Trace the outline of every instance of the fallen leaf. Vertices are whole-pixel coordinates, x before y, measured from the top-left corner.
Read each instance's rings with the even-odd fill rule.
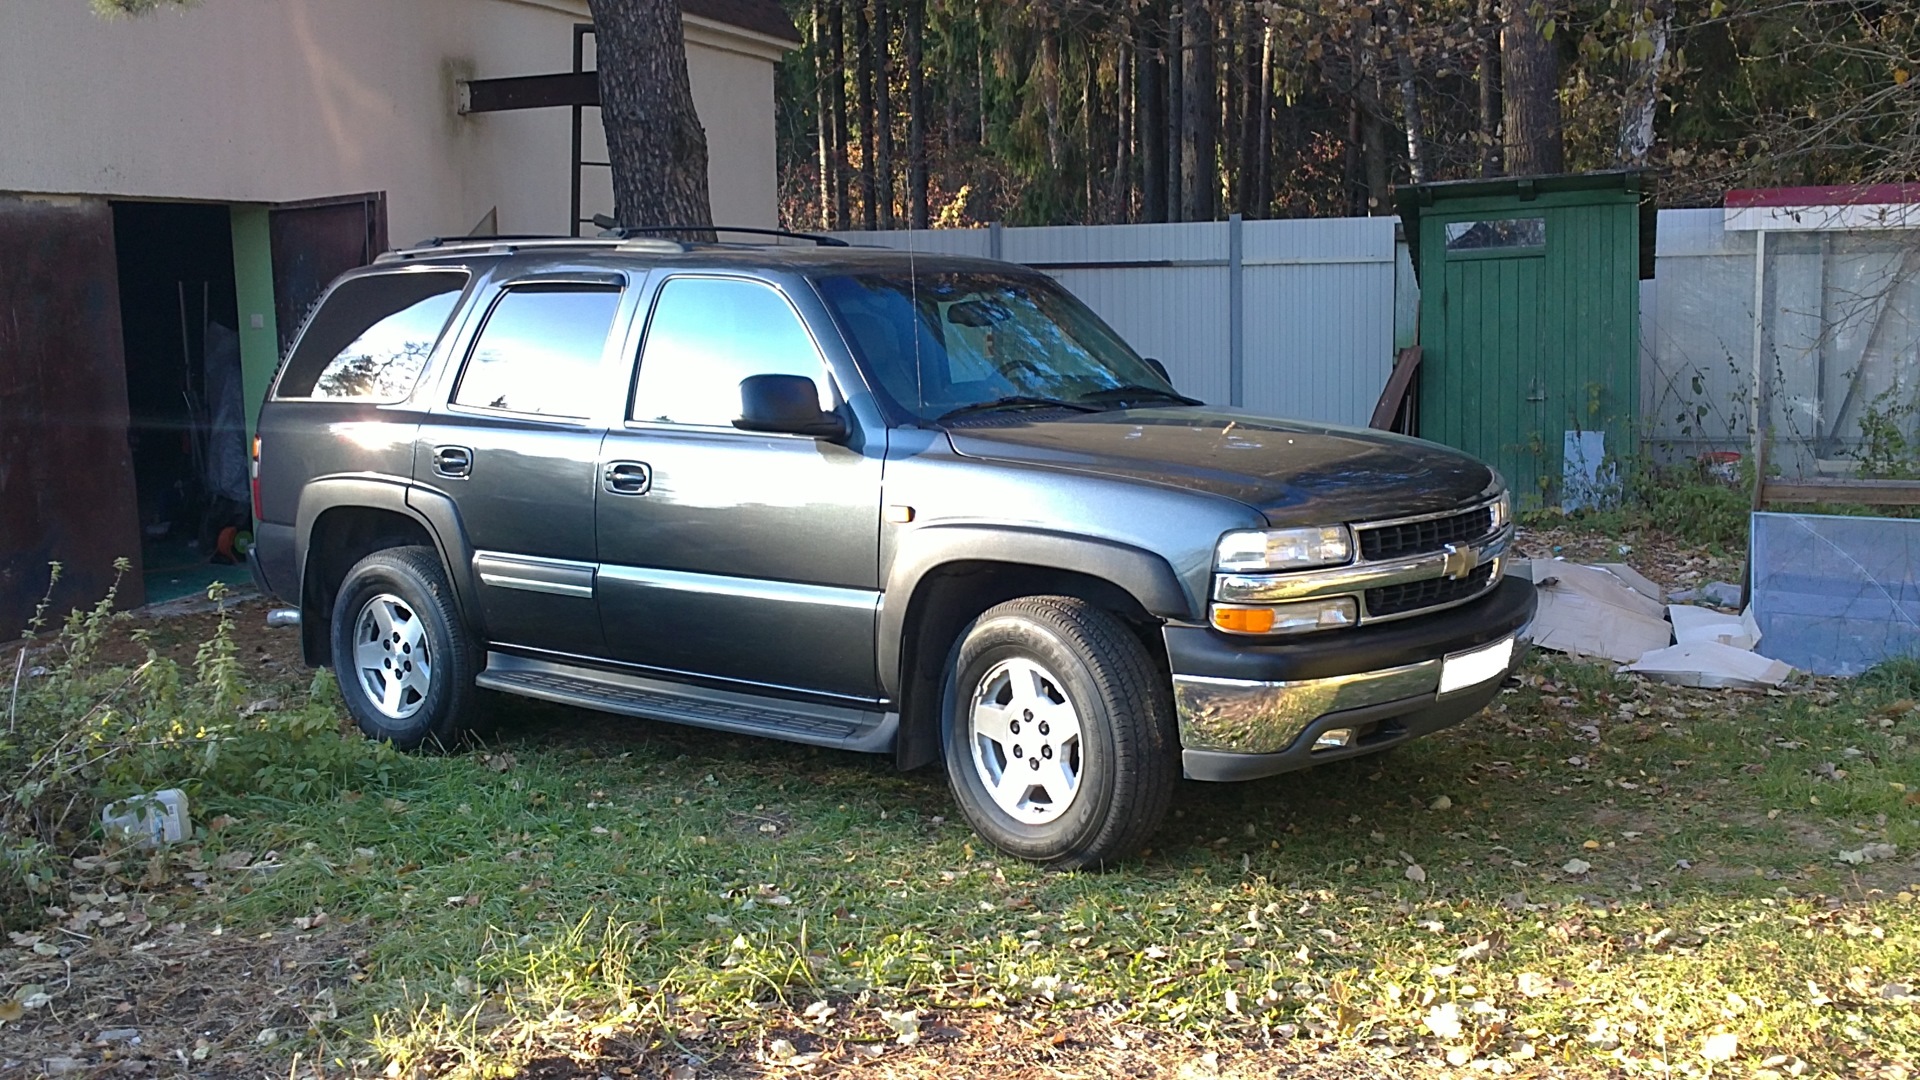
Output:
[[[1417,864],[1407,865],[1404,871],[1404,875],[1407,879],[1419,883],[1424,883],[1427,879],[1427,875],[1423,868]]]
[[[1706,1060],[1712,1062],[1723,1062],[1732,1060],[1738,1052],[1738,1039],[1734,1034],[1721,1032],[1710,1036],[1704,1040],[1700,1055]]]
[[[1443,811],[1452,808],[1453,802],[1449,796],[1442,795],[1432,801],[1430,805],[1430,809],[1436,811]]]
[[[1577,858],[1568,861],[1562,868],[1568,875],[1579,876],[1588,873],[1591,868],[1591,864],[1584,860]]]
[[[1463,1030],[1457,1005],[1449,1002],[1431,1007],[1422,1023],[1433,1035],[1444,1040],[1453,1041],[1460,1038]]]

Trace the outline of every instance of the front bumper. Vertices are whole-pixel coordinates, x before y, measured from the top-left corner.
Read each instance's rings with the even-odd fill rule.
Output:
[[[1202,780],[1236,780],[1276,774],[1333,760],[1374,752],[1462,721],[1488,705],[1523,653],[1518,643],[1503,671],[1447,694],[1439,692],[1445,660],[1516,637],[1532,619],[1536,602],[1532,583],[1508,579],[1483,598],[1448,611],[1375,628],[1323,634],[1284,643],[1250,644],[1194,625],[1165,628],[1187,777]]]

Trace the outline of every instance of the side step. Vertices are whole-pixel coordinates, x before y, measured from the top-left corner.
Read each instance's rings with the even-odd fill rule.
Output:
[[[475,678],[480,687],[606,712],[820,746],[866,752],[891,752],[898,725],[898,713],[806,702],[709,688],[489,651],[486,668]]]

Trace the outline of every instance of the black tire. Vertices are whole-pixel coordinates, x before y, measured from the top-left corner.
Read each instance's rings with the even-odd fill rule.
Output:
[[[1063,871],[1100,866],[1138,851],[1165,817],[1178,769],[1177,735],[1170,688],[1140,640],[1115,616],[1079,598],[1034,595],[989,608],[962,632],[951,654],[943,688],[942,737],[950,784],[962,814],[981,837],[1003,852]],[[1078,735],[1067,744],[1040,719],[1070,720]],[[997,716],[1008,724],[998,740],[986,728],[998,724]],[[1071,792],[1064,799],[1051,797],[1055,784]],[[1035,780],[1014,794],[1029,771]],[[1034,690],[1014,689],[1024,679]],[[984,730],[975,734],[976,714]],[[1059,711],[1063,699],[1072,715]]]
[[[454,745],[475,708],[477,691],[473,684],[476,654],[453,603],[451,589],[436,551],[423,545],[382,549],[367,556],[346,572],[332,613],[331,646],[334,671],[349,712],[364,735],[410,750],[429,744],[447,748]],[[356,659],[356,650],[365,644],[370,654],[382,656],[403,683],[395,697],[382,699],[374,688],[397,680]],[[399,628],[391,639],[379,631],[376,602]],[[427,662],[416,666],[416,645],[423,647]],[[392,618],[403,611],[404,623]]]

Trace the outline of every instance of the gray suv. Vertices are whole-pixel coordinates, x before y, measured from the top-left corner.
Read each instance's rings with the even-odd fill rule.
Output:
[[[1003,851],[1063,869],[1103,864],[1142,846],[1164,817],[1177,777],[1240,781],[1378,751],[1469,718],[1499,693],[1535,606],[1531,585],[1501,576],[1512,534],[1510,496],[1488,465],[1441,446],[1378,432],[1267,418],[1194,402],[1051,279],[1015,264],[851,247],[508,238],[436,243],[392,253],[334,283],[310,316],[261,409],[255,453],[256,576],[264,591],[298,605],[307,662],[332,668],[361,730],[402,747],[454,741],[480,687],[638,717],[892,756],[906,770],[944,760],[955,799],[974,830]]]

